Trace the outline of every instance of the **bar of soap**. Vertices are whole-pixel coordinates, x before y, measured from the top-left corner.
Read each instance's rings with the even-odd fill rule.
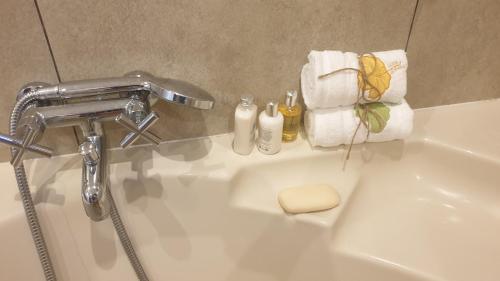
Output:
[[[301,213],[305,213],[321,211],[333,208],[339,204],[340,200],[338,193],[332,186],[325,184],[312,184],[284,189],[278,195],[278,200],[281,207],[288,213],[296,214]]]

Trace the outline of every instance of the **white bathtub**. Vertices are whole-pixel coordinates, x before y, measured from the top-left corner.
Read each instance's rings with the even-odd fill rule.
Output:
[[[232,154],[230,135],[166,143],[157,148],[148,146],[110,152],[111,188],[121,215],[150,280],[184,280],[335,281],[410,281],[467,280],[497,281],[500,273],[500,127],[490,121],[500,119],[500,100],[417,110],[415,131],[410,140],[356,146],[345,170],[341,167],[346,148],[312,149],[303,139],[285,145],[282,152],[274,156],[261,155],[256,149],[249,157]],[[96,223],[86,217],[80,198],[81,158],[78,154],[52,158],[25,161],[43,230],[59,280],[137,280],[115,233],[110,219]],[[8,163],[1,163],[0,175],[4,183],[0,192],[0,241],[4,242],[0,255],[0,280],[42,280],[43,276],[19,197],[12,169]],[[276,194],[280,189],[299,184],[327,182],[336,186],[341,196],[341,206],[325,212],[293,216],[284,214],[277,203]]]

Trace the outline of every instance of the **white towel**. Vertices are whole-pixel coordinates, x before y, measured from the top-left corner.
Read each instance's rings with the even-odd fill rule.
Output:
[[[359,69],[358,55],[354,53],[348,52],[344,53],[339,51],[311,51],[308,56],[309,63],[304,66],[301,73],[301,88],[305,103],[309,109],[330,108],[341,106],[351,105],[356,102],[358,93],[358,80],[356,71],[344,71],[319,79],[318,76],[340,69],[349,67]],[[382,61],[386,70],[390,75],[389,86],[384,92],[380,100],[382,102],[400,103],[406,94],[407,88],[407,77],[406,72],[408,64],[406,54],[404,50],[392,50],[394,51],[376,52],[372,54]]]
[[[332,147],[342,144],[350,144],[353,135],[359,122],[359,118],[357,117],[353,106],[347,106],[345,107],[339,107],[331,109],[325,109],[307,110],[305,114],[305,127],[308,138],[312,146]],[[384,129],[379,133],[370,133],[366,140],[367,132],[366,128],[362,123],[354,139],[354,144],[365,142],[380,142],[406,138],[411,134],[413,127],[413,117],[414,113],[405,100],[401,104],[393,105],[385,104],[389,109],[389,118]]]

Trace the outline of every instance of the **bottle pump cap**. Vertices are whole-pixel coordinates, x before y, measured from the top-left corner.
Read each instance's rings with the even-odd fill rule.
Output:
[[[244,95],[240,97],[240,103],[244,106],[249,106],[253,104],[253,96],[251,95]]]
[[[274,101],[269,101],[266,105],[266,109],[265,111],[268,116],[273,117],[277,116],[278,114],[278,102]]]
[[[297,97],[298,95],[296,91],[294,90],[290,90],[292,91],[287,91],[286,95],[285,104],[288,108],[295,106],[297,102]]]

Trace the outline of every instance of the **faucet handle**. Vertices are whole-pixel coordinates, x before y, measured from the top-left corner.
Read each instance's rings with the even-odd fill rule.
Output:
[[[34,117],[29,117],[27,122],[23,125],[24,131],[22,139],[18,139],[13,136],[2,134],[0,134],[0,141],[6,144],[17,148],[11,160],[11,164],[15,167],[18,167],[22,162],[22,158],[24,154],[27,150],[46,156],[50,157],[53,153],[52,149],[40,145],[34,144],[35,141],[40,135],[43,130],[43,125],[38,118]]]
[[[34,137],[31,135],[25,135],[22,140],[17,139],[9,135],[0,134],[0,141],[6,144],[14,147],[19,148],[14,156],[11,161],[11,164],[17,168],[21,162],[21,160],[23,155],[26,150],[40,154],[49,157],[53,155],[53,150],[47,147],[40,145],[30,143]]]
[[[11,164],[15,167],[18,167],[22,162],[22,158],[26,150],[32,150],[33,144],[44,131],[44,126],[42,121],[38,115],[34,115],[24,117],[20,120],[19,125],[23,132],[23,136],[21,141],[11,160]],[[48,153],[41,152],[41,154],[46,155]],[[50,150],[49,156],[52,155],[52,151]],[[49,148],[41,147],[45,150]],[[40,151],[36,150],[34,151],[40,153]]]
[[[136,141],[140,136],[152,143],[157,145],[161,142],[161,138],[147,130],[159,119],[159,115],[153,111],[137,124],[134,122],[123,113],[119,115],[115,118],[115,121],[132,132],[128,134],[121,140],[120,145],[122,148],[126,148]]]

